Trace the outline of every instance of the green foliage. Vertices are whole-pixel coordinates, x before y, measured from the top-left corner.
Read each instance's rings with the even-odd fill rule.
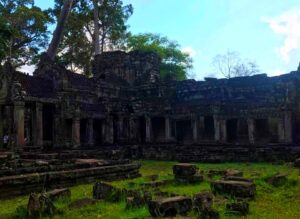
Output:
[[[64,37],[60,45],[58,62],[69,67],[72,71],[79,72],[83,72],[88,75],[91,75],[92,63],[94,52],[94,44],[93,40],[94,36],[93,6],[92,1],[80,0],[75,0],[73,6],[73,7],[64,30]],[[126,22],[133,12],[133,8],[130,4],[125,6],[121,0],[103,0],[101,5],[99,7],[99,19],[101,51],[110,50],[121,44],[121,42],[127,35],[127,27]],[[55,7],[51,11],[52,16],[57,19],[63,4],[63,0],[55,0]]]
[[[8,51],[9,45],[9,41],[12,35],[12,31],[9,25],[8,25],[3,17],[1,17],[0,20],[0,64],[5,57],[7,49]]]
[[[126,45],[128,50],[132,50],[151,51],[156,52],[160,57],[162,61],[161,68],[161,78],[166,79],[172,78],[178,80],[183,80],[187,78],[188,72],[192,67],[193,60],[189,55],[185,53],[180,50],[180,45],[176,41],[172,41],[167,38],[162,36],[158,34],[147,33],[143,34],[133,35],[129,36]]]
[[[51,20],[47,12],[42,10],[38,7],[34,6],[34,0],[0,0],[0,7],[1,27],[6,28],[0,32],[2,37],[4,33],[4,38],[1,40],[2,60],[5,59],[10,60],[16,67],[22,65],[27,64],[31,64],[35,57],[39,54],[40,50],[46,47],[48,41],[48,37],[47,26],[51,21]]]

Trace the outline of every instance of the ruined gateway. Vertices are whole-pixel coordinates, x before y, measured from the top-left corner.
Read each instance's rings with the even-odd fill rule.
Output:
[[[93,77],[89,78],[72,72],[61,66],[44,60],[32,76],[23,74],[12,69],[9,65],[5,65],[0,72],[0,136],[7,134],[11,137],[10,150],[20,151],[43,150],[76,149],[85,150],[89,149],[100,150],[106,147],[124,149],[125,154],[131,158],[171,159],[195,161],[237,161],[285,159],[298,156],[300,150],[296,146],[300,141],[300,69],[282,76],[272,77],[262,74],[249,77],[226,79],[207,78],[203,81],[188,80],[182,81],[161,81],[159,75],[160,60],[157,54],[135,51],[130,53],[120,52],[108,52],[95,57],[93,69]]]

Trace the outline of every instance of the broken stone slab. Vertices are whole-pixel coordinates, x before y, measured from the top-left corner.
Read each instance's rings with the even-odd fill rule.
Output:
[[[114,201],[112,202],[118,201],[122,198],[123,192],[122,190],[114,187],[110,184],[105,182],[97,182],[93,187],[93,198],[97,200],[99,200]]]
[[[226,205],[226,214],[232,214],[236,215],[245,216],[249,213],[249,203],[244,201],[240,201],[242,202],[238,202],[227,204]]]
[[[300,158],[299,158],[295,160],[294,163],[294,167],[296,167],[300,168]]]
[[[225,175],[224,180],[232,181],[236,181],[249,182],[254,182],[254,180],[250,178],[239,177],[235,176],[226,176]]]
[[[185,163],[180,163],[173,166],[173,174],[176,176],[192,176],[196,174],[198,170],[197,166],[193,164]]]
[[[71,193],[70,189],[66,188],[61,188],[63,189],[55,189],[51,191],[47,192],[47,194],[46,195],[51,199],[49,200],[56,201],[59,199],[70,199],[71,197]]]
[[[76,209],[81,208],[86,206],[95,205],[97,202],[97,200],[88,198],[83,198],[85,199],[80,199],[73,202],[69,205],[69,208]]]
[[[179,176],[175,175],[176,182],[177,181],[181,183],[199,183],[204,181],[204,176],[202,175],[195,174],[197,175],[189,176]]]
[[[192,200],[189,198],[181,196],[175,196],[177,197],[163,198],[157,200],[153,200],[148,203],[149,211],[152,217],[174,217],[177,215],[181,215],[185,216],[189,212],[192,210]]]
[[[31,218],[41,218],[41,216],[52,216],[58,212],[53,203],[46,195],[42,194],[39,194],[34,193],[30,194],[27,206],[27,213],[30,219]]]
[[[212,208],[213,204],[213,201],[214,197],[212,193],[208,191],[206,191],[198,193],[193,196],[193,204],[194,208],[197,212],[201,212],[204,211],[205,208]]]
[[[235,177],[242,177],[243,176],[243,172],[238,170],[232,169],[228,169],[227,171],[226,169],[226,174],[224,174],[228,177],[234,176]]]
[[[276,175],[269,177],[266,179],[267,183],[276,187],[284,185],[288,180],[287,177],[289,175],[285,174],[276,174]]]
[[[232,181],[218,180],[216,181],[211,183],[211,188],[214,194],[223,194],[236,197],[248,198],[252,198],[255,196],[256,192],[256,187],[254,183],[250,182],[236,181]]]

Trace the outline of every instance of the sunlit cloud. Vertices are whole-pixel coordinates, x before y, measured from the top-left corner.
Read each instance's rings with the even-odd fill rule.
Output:
[[[181,51],[184,53],[188,54],[193,58],[197,55],[197,51],[191,47],[189,45],[188,47],[184,47]]]
[[[276,17],[271,18],[267,17],[263,17],[261,21],[268,23],[270,28],[271,28],[274,33],[284,36],[284,40],[283,45],[282,45],[278,48],[276,50],[284,62],[289,63],[291,58],[291,53],[295,51],[300,51],[300,8],[297,9],[293,9],[286,11],[280,15]]]

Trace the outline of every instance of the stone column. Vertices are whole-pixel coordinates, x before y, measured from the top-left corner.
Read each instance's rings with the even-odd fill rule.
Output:
[[[255,120],[251,118],[250,117],[247,121],[248,125],[248,135],[250,144],[254,144],[255,142]]]
[[[222,119],[220,122],[221,136],[221,141],[222,143],[226,143],[227,141],[227,127],[226,120]]]
[[[118,122],[118,140],[121,141],[125,138],[124,133],[124,118],[121,116],[120,115]]]
[[[220,120],[216,117],[214,117],[214,124],[215,134],[214,138],[216,142],[220,142],[221,140],[220,125]]]
[[[171,130],[171,122],[170,117],[167,116],[165,119],[165,141],[168,142],[172,141]]]
[[[24,125],[24,121],[25,103],[23,102],[15,102],[14,105],[14,126],[15,140],[16,150],[22,150],[22,149],[25,145],[25,140]]]
[[[74,148],[75,148],[79,147],[81,143],[80,140],[80,119],[79,117],[75,117],[74,119],[73,117],[72,124],[72,140]]]
[[[198,119],[197,115],[193,115],[191,118],[191,122],[193,135],[193,142],[196,143],[198,142]]]
[[[150,117],[146,116],[146,141],[147,143],[151,143],[152,141],[153,134],[152,131],[152,122]]]
[[[87,135],[88,139],[87,139],[88,141],[87,142],[89,146],[93,146],[94,144],[94,131],[93,124],[94,120],[91,118],[90,117],[87,121]]]
[[[113,118],[112,116],[108,116],[106,119],[105,123],[105,127],[104,129],[105,131],[104,135],[105,143],[109,144],[113,144],[114,142],[114,133]]]
[[[34,145],[37,146],[43,146],[43,105],[40,103],[36,103],[35,108],[33,111],[33,137]]]
[[[284,141],[285,143],[285,131],[284,118],[279,118],[277,119],[278,127],[278,138],[279,142],[283,143]]]
[[[291,143],[293,142],[293,138],[292,123],[292,113],[290,112],[285,112],[284,119],[284,127],[285,139],[285,143]]]
[[[130,130],[129,134],[130,142],[132,143],[137,141],[137,118],[133,116],[131,116],[129,120],[129,130]]]

